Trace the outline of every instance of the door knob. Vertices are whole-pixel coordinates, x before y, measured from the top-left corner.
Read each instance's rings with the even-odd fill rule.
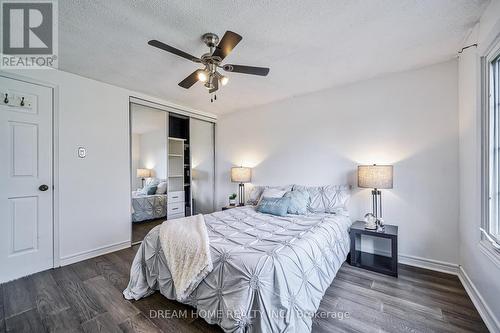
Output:
[[[48,185],[42,184],[44,185],[39,186],[39,190],[42,191],[47,191],[49,189]]]

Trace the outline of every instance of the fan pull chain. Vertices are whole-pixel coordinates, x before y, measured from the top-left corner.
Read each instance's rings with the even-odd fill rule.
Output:
[[[211,98],[211,103],[212,103],[217,100],[217,97],[215,93]]]

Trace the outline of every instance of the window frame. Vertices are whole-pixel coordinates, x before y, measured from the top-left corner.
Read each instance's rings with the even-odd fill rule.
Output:
[[[481,176],[482,180],[482,210],[481,229],[482,249],[496,252],[500,256],[500,97],[499,88],[493,91],[497,96],[497,105],[494,104],[495,100],[491,93],[493,86],[500,87],[500,38],[497,38],[491,45],[485,56],[481,57],[481,71],[482,77],[481,84],[482,138],[481,142],[482,160]],[[492,229],[492,219],[498,220],[496,224]]]

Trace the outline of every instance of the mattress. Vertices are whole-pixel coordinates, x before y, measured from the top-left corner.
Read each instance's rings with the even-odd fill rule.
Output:
[[[346,214],[315,214],[304,216],[292,215],[281,217],[258,213],[251,205],[205,215],[205,222],[208,230],[213,269],[191,294],[186,303],[198,309],[198,316],[203,317],[208,323],[217,324],[226,332],[310,332],[312,324],[312,319],[326,290],[330,285],[349,251],[349,239],[348,232],[351,222]],[[132,264],[130,282],[124,294],[127,299],[145,297],[156,291],[170,299],[176,299],[174,285],[160,245],[159,226],[151,230],[142,243]]]
[[[141,196],[133,195],[132,198],[132,222],[138,222],[165,217],[167,214],[167,194],[156,194],[154,195],[145,195]]]

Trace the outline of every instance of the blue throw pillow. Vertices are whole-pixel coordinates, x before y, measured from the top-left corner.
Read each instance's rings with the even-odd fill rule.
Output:
[[[291,214],[304,215],[308,213],[307,208],[309,203],[310,197],[309,192],[300,190],[295,190],[293,191],[288,191],[284,197],[290,198],[290,201],[288,209],[288,213]]]
[[[290,198],[286,197],[280,198],[273,198],[263,197],[259,203],[257,207],[257,211],[263,213],[280,216],[286,216],[290,202]]]
[[[151,186],[147,188],[147,195],[154,195],[156,193],[157,187],[158,186]]]

